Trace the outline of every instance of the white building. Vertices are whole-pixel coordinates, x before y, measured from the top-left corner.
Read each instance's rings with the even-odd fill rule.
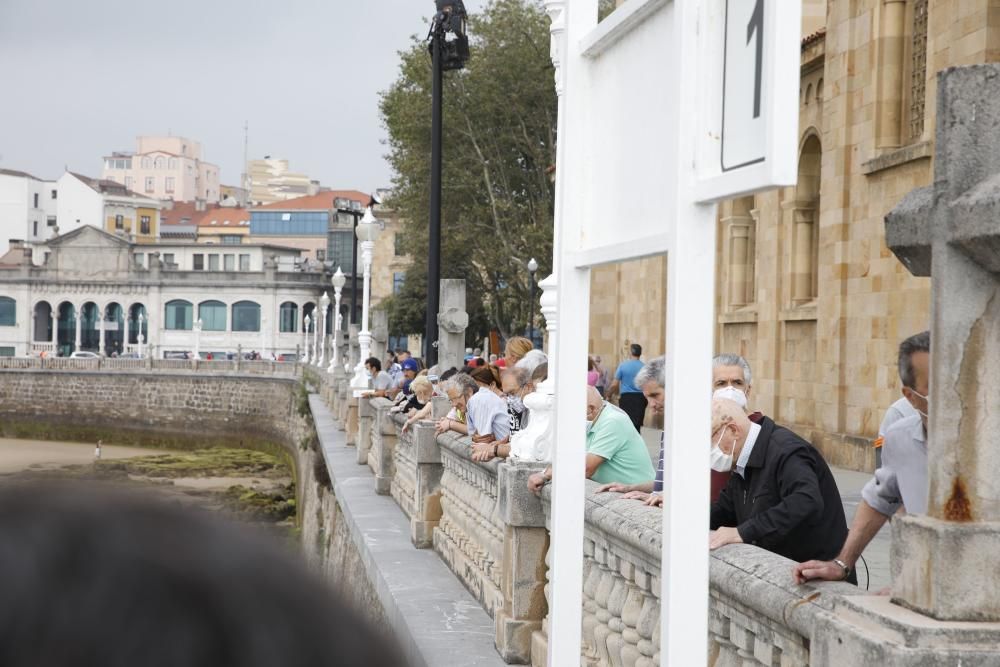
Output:
[[[320,190],[318,181],[312,180],[306,175],[289,171],[289,164],[287,160],[267,157],[264,159],[252,160],[247,164],[250,191],[249,202],[254,207],[301,197],[315,195]]]
[[[56,189],[58,193],[56,219],[59,232],[63,234],[89,224],[112,233],[129,234],[142,243],[155,242],[159,237],[159,212],[162,207],[161,201],[134,193],[118,182],[91,178],[71,172],[67,172],[58,180]]]
[[[4,169],[0,169],[0,255],[7,252],[9,239],[14,239],[31,242],[42,241],[52,236],[56,225],[58,198],[56,182],[43,180],[24,172]]]
[[[254,243],[229,247],[180,243],[138,244],[87,225],[33,248],[17,243],[0,262],[0,356],[20,356],[43,353],[65,356],[79,349],[106,354],[140,352],[140,323],[144,354],[161,357],[172,352],[199,351],[202,356],[257,350],[266,356],[298,353],[304,345],[303,323],[305,315],[313,315],[320,296],[331,288],[328,274],[324,270],[304,271],[298,268],[299,249]],[[332,317],[327,317],[326,333],[332,333]],[[350,299],[350,286],[345,289],[345,298]]]
[[[142,136],[137,138],[137,149],[134,153],[116,152],[104,157],[102,178],[115,181],[129,189],[147,196],[184,202],[200,199],[213,204],[221,200],[221,187],[218,166],[202,160],[202,149],[200,143],[183,137]]]

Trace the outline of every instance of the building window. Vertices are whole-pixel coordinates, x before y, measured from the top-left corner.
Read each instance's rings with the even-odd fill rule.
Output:
[[[164,253],[162,257],[163,257],[163,263],[166,265],[170,265],[174,264],[175,260],[175,255],[172,253]]]
[[[142,168],[145,169],[150,169],[152,165],[152,160],[148,157],[144,157],[142,160]]]
[[[0,347],[0,357],[15,357],[15,348],[11,346]]]
[[[16,326],[16,303],[13,298],[5,297],[0,297],[0,326]]]
[[[38,221],[33,221],[33,236],[36,237],[38,236]]]
[[[352,255],[354,244],[354,236],[353,231],[332,231],[328,235],[327,260],[331,262],[333,266],[340,267],[343,272],[349,274],[353,273]]]
[[[286,302],[281,304],[279,312],[279,331],[282,333],[296,333],[297,329],[297,305],[293,302]]]
[[[150,234],[150,222],[151,224],[150,216],[140,216],[140,233],[144,235]]]
[[[208,267],[209,271],[219,271],[220,267],[219,254],[209,254],[208,257]]]
[[[165,308],[165,329],[170,330],[191,330],[193,323],[193,304],[184,300],[173,300],[166,303]]]
[[[915,0],[913,7],[913,20],[911,74],[910,119],[910,136],[914,141],[922,136],[924,128],[925,102],[927,34],[928,16],[928,0]]]
[[[33,197],[34,207],[36,210],[39,206],[39,194],[35,193]]]
[[[241,244],[242,240],[242,235],[237,235],[225,234],[220,236],[220,243],[228,245],[237,245]]]
[[[198,271],[204,270],[204,254],[193,254],[193,270]]]
[[[158,170],[163,169],[165,165],[165,161],[163,157],[156,157],[154,163],[154,168]]]
[[[401,290],[405,282],[405,272],[394,272],[393,275],[393,294],[398,294]]]
[[[175,177],[165,177],[165,191],[168,193],[173,193],[175,185]]]
[[[226,322],[227,308],[225,304],[219,301],[204,301],[199,305],[198,316],[202,321],[202,328],[206,331],[226,331]]]
[[[756,212],[754,197],[750,196],[730,201],[722,206],[723,214],[721,221],[723,225],[724,255],[727,268],[727,273],[725,286],[727,306],[731,309],[741,308],[755,302],[755,262]]]
[[[131,189],[133,186],[134,180],[132,176],[126,176],[125,178],[125,182],[124,184],[127,189]]]
[[[153,193],[155,189],[155,177],[145,177],[145,192],[149,193]]]
[[[115,230],[124,230],[124,216],[119,214],[115,216]]]
[[[51,199],[53,200],[57,199],[57,190],[53,189],[52,191],[51,189]]]
[[[222,257],[224,258],[224,263],[223,267],[225,271],[235,271],[235,255],[231,254],[226,254]]]
[[[134,255],[135,259],[135,263],[137,268],[145,268],[145,257],[144,253],[135,253]]]
[[[168,168],[172,170],[176,170],[178,166],[177,159],[175,158],[170,158],[168,162]]]
[[[232,305],[232,321],[233,331],[240,332],[256,332],[260,330],[260,307],[257,303],[249,301],[241,301]]]
[[[47,226],[50,227],[55,227],[57,223],[57,218],[54,216],[49,216],[47,219]]]
[[[239,271],[250,271],[250,254],[239,254]]]
[[[398,232],[394,234],[394,252],[395,256],[402,256],[406,254],[403,241],[404,237],[401,233]]]

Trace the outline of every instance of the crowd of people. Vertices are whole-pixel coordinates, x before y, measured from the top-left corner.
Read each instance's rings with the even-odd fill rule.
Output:
[[[925,512],[927,503],[927,420],[929,385],[929,332],[922,332],[901,342],[897,359],[903,397],[889,408],[878,433],[879,467],[867,486],[849,531],[839,490],[828,463],[811,443],[752,408],[752,372],[749,364],[741,355],[726,353],[714,357],[712,367],[711,426],[707,475],[711,477],[710,550],[732,543],[750,543],[798,561],[792,576],[799,583],[812,579],[857,581],[853,566],[880,528],[898,511]],[[471,438],[470,459],[479,462],[510,456],[512,436],[528,424],[531,416],[524,399],[547,377],[547,357],[523,337],[508,340],[503,356],[482,357],[480,350],[468,349],[463,369],[451,368],[437,377],[402,349],[388,356],[385,367],[374,357],[365,362],[373,379],[373,395],[394,399],[397,411],[407,414],[406,429],[419,420],[431,419],[431,396],[448,396],[451,411],[434,423],[437,434],[452,432]],[[655,468],[641,432],[648,407],[657,416],[663,415],[666,359],[661,356],[644,363],[640,344],[631,344],[628,358],[611,374],[598,356],[588,358],[586,416],[586,477],[600,484],[596,493],[620,493],[622,498],[661,508],[664,501],[664,440],[661,432],[658,462]],[[529,477],[528,487],[536,493],[554,477],[550,467]]]

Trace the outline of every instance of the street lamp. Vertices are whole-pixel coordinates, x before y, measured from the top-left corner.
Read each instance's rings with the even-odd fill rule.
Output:
[[[319,357],[317,362],[317,366],[322,369],[325,365],[326,353],[326,336],[325,332],[328,317],[327,312],[329,307],[330,301],[326,291],[324,291],[320,303],[322,309],[321,316],[322,327],[320,352]]]
[[[200,359],[200,337],[203,325],[202,319],[198,318],[194,323],[193,327],[195,334],[194,359]]]
[[[316,365],[319,355],[318,346],[320,323],[320,317],[319,306],[318,303],[313,312],[312,321],[313,331],[312,331],[311,356],[310,364]]]
[[[137,316],[138,325],[137,344],[138,350],[138,354],[139,358],[143,358],[143,342],[144,344],[143,327],[144,317],[141,311]]]
[[[369,206],[357,228],[357,237],[361,244],[363,272],[363,293],[361,327],[358,337],[360,349],[360,358],[355,369],[355,375],[351,382],[353,393],[356,397],[369,388],[370,376],[365,369],[365,362],[370,356],[371,334],[369,330],[370,287],[371,279],[371,267],[374,245],[380,230],[380,225],[373,215]]]
[[[339,265],[331,280],[335,293],[334,302],[334,322],[333,341],[330,364],[327,370],[333,374],[338,363],[339,349],[339,333],[341,326],[341,315],[340,310],[341,292],[346,282],[346,278]]]
[[[312,320],[308,314],[306,314],[303,321],[303,354],[300,361],[304,363],[308,363],[310,358],[310,347],[308,343],[308,332],[309,326]]]
[[[428,37],[432,63],[432,127],[428,270],[427,305],[425,317],[424,356],[429,367],[437,363],[438,315],[440,304],[441,194],[442,168],[442,83],[443,71],[462,69],[469,56],[469,44],[465,29],[467,14],[462,0],[436,0],[436,13],[433,19]]]
[[[352,243],[351,278],[352,283],[351,304],[350,312],[348,318],[348,323],[352,325],[355,321],[357,302],[357,280],[358,276],[357,267],[357,259],[358,241],[357,232],[359,220],[362,216],[364,209],[361,202],[345,198],[334,198],[334,208],[337,213],[344,213],[351,216],[353,220],[352,237],[353,243]]]
[[[527,264],[527,268],[529,272],[530,290],[528,328],[529,326],[529,338],[534,346],[535,341],[534,334],[533,317],[535,298],[535,281],[534,276],[538,268],[538,264],[534,258],[531,258]]]

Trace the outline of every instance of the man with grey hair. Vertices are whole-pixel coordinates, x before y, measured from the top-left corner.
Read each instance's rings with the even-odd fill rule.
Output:
[[[837,557],[832,560],[812,560],[796,565],[792,574],[798,584],[812,579],[841,580],[851,577],[858,558],[883,525],[898,511],[902,510],[912,514],[926,513],[928,500],[927,427],[929,403],[930,336],[928,330],[905,339],[900,345],[897,360],[903,395],[909,402],[917,414],[898,420],[886,431],[882,448],[882,465],[864,488],[850,531]]]

